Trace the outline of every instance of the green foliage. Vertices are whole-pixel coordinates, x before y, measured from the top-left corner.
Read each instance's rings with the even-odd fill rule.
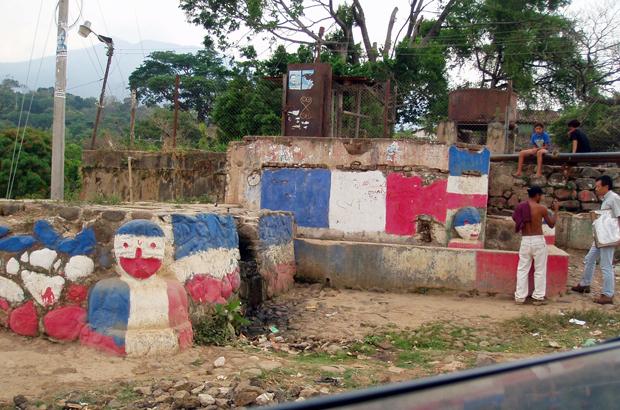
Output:
[[[465,0],[458,3],[447,20],[449,28],[442,30],[440,38],[454,53],[459,63],[474,61],[481,78],[479,85],[494,88],[501,88],[506,86],[508,80],[512,80],[514,89],[519,93],[520,99],[530,104],[552,99],[568,103],[574,90],[571,78],[570,69],[579,56],[573,33],[575,23],[562,14],[562,7],[568,4],[570,0]]]
[[[241,303],[239,299],[231,299],[227,304],[216,304],[210,313],[201,318],[198,322],[193,324],[194,334],[194,342],[199,345],[224,345],[234,340],[241,326],[251,323],[243,316],[243,311]]]
[[[228,75],[228,71],[223,64],[222,58],[210,49],[203,49],[194,54],[190,53],[177,53],[169,51],[151,53],[146,61],[129,76],[130,87],[136,90],[140,101],[150,106],[166,103],[172,106],[174,98],[175,76],[180,75],[179,98],[179,108],[184,111],[195,111],[198,121],[203,122],[208,119],[214,102],[218,94],[222,92],[226,85]]]
[[[82,183],[80,166],[81,168],[82,161],[82,149],[80,145],[74,143],[70,143],[65,146],[65,188],[65,200],[75,200],[78,198]]]
[[[585,105],[573,106],[565,109],[559,119],[549,126],[549,130],[552,135],[554,143],[561,147],[562,151],[571,151],[571,142],[567,135],[568,131],[567,124],[570,120],[577,119],[582,122],[582,129],[587,135],[591,145],[592,150],[596,152],[620,151],[620,105],[609,105],[598,103]]]
[[[53,88],[41,88],[32,93],[24,89],[14,80],[6,79],[0,84],[0,130],[24,125],[28,118],[28,126],[42,130],[51,131],[53,116]],[[67,142],[79,143],[83,140],[91,137],[98,101],[94,98],[84,98],[67,93],[66,98],[66,122],[65,137]],[[99,136],[108,135],[119,136],[128,134],[130,110],[129,99],[121,103],[113,97],[107,97],[105,104],[105,114],[99,128]],[[32,98],[32,106],[29,115],[25,114]],[[24,100],[24,112],[20,121],[20,111]],[[140,109],[138,115],[143,114]]]
[[[233,140],[237,140],[247,135],[280,135],[281,88],[264,79],[257,79],[240,72],[229,84],[225,92],[216,100],[212,116],[214,121],[218,128],[220,142],[226,143]]]
[[[49,197],[49,183],[51,176],[51,137],[49,133],[30,128],[21,131],[17,135],[17,130],[12,128],[0,131],[0,191],[2,195],[6,194],[9,181],[9,176],[15,147],[19,152],[19,143],[23,135],[23,144],[17,165],[11,198],[28,198],[41,199]]]

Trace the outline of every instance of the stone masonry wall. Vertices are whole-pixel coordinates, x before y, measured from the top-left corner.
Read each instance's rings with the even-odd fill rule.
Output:
[[[516,178],[512,176],[516,169],[516,163],[500,163],[492,162],[490,168],[489,183],[488,214],[510,215],[515,206],[520,202],[527,199],[527,187],[532,186],[540,186],[545,193],[544,202],[548,207],[554,199],[560,201],[560,210],[576,213],[600,209],[600,202],[594,191],[595,178],[604,174],[608,175],[613,178],[615,192],[620,192],[620,168],[592,167],[576,167],[564,168],[560,166],[543,166],[543,177],[535,177],[534,165],[529,164],[524,167],[523,178]]]
[[[188,316],[198,319],[208,306],[223,303],[239,292],[241,264],[240,239],[251,242],[256,251],[243,259],[258,267],[254,286],[244,282],[244,295],[259,294],[258,302],[287,290],[292,283],[295,272],[293,244],[293,221],[291,213],[267,211],[248,212],[241,209],[199,205],[176,206],[156,203],[146,206],[66,206],[51,202],[0,202],[0,327],[6,327],[19,335],[32,337],[43,335],[61,341],[77,341],[116,354],[143,354],[175,350],[191,344],[191,325],[185,325]],[[178,342],[170,343],[164,337],[148,337],[152,324],[161,314],[170,320],[170,332],[179,333]],[[244,233],[252,220],[257,233],[252,239]],[[148,280],[136,281],[125,275],[132,271],[136,278],[149,272]],[[126,323],[124,328],[117,329],[117,316]]]
[[[202,197],[209,202],[223,202],[226,182],[226,153],[199,151],[157,152],[95,150],[97,151],[83,151],[82,180],[81,200],[93,200],[99,197],[117,196],[121,201],[129,201],[129,184],[128,157],[132,157],[132,184],[134,201],[158,201],[185,200]]]

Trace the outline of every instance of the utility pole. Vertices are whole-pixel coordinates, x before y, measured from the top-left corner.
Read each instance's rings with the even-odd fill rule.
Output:
[[[180,76],[176,74],[175,80],[174,103],[173,131],[172,145],[173,149],[176,149],[177,135],[178,122],[179,100],[179,96]]]
[[[98,36],[99,39],[106,44],[107,48],[107,54],[108,58],[103,80],[102,88],[101,92],[94,125],[93,130],[90,149],[94,151],[95,146],[98,128],[104,104],[105,88],[106,88],[109,72],[113,55],[114,48],[113,43],[111,38],[102,36]]]
[[[53,128],[51,176],[51,200],[64,200],[64,167],[65,145],[65,112],[66,90],[67,44],[66,46],[67,34],[67,30],[68,10],[69,0],[58,0],[58,7],[57,46],[56,53],[56,68],[53,113]]]
[[[131,90],[131,100],[130,123],[130,149],[134,149],[135,135],[135,131],[134,133],[135,125],[135,119],[137,99],[136,90],[134,89],[135,90]]]

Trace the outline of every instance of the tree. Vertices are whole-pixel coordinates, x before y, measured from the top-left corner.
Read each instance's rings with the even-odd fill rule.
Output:
[[[345,60],[351,55],[356,64],[357,43],[354,37],[354,27],[361,33],[361,43],[368,61],[375,62],[381,59],[387,59],[391,56],[394,44],[405,41],[413,45],[417,38],[424,8],[433,2],[425,0],[412,0],[408,2],[406,17],[399,31],[394,31],[399,8],[394,8],[385,27],[385,37],[378,41],[370,38],[365,11],[359,0],[353,0],[335,7],[333,0],[180,0],[180,6],[186,13],[189,21],[206,28],[208,37],[204,40],[207,47],[211,46],[214,38],[221,48],[225,49],[231,46],[231,35],[240,30],[247,31],[246,37],[249,41],[257,34],[265,34],[275,40],[306,45],[313,45],[320,41],[329,49],[338,54]],[[454,5],[462,0],[446,0],[433,26],[419,43],[422,47],[439,34],[442,25]],[[321,40],[318,28],[322,26],[329,28],[325,34],[325,40]]]
[[[3,194],[7,192],[11,167],[16,165],[12,160],[16,137],[19,145],[23,131],[24,139],[16,169],[11,198],[36,198],[40,199],[49,197],[49,183],[51,176],[51,137],[49,133],[27,127],[18,134],[17,129],[8,129],[0,132],[0,188]]]
[[[176,75],[180,75],[179,100],[179,105],[182,110],[192,110],[196,112],[199,121],[204,122],[208,117],[217,96],[224,88],[229,74],[221,58],[213,50],[205,49],[195,53],[155,52],[149,55],[148,59],[129,76],[130,87],[136,90],[139,100],[150,106],[164,103],[173,104],[175,80]]]
[[[574,33],[574,39],[578,46],[580,58],[574,60],[570,66],[575,87],[575,96],[581,101],[594,104],[599,103],[610,105],[620,105],[620,94],[617,88],[617,84],[620,80],[620,5],[609,3],[596,9],[583,12],[577,28]]]
[[[557,101],[566,102],[570,100],[572,84],[567,68],[577,55],[577,46],[572,37],[574,22],[562,15],[562,8],[568,4],[571,0],[465,0],[453,9],[447,20],[448,27],[443,30],[443,41],[455,54],[457,62],[461,64],[474,60],[474,67],[480,74],[479,87],[506,88],[510,80],[522,100],[531,103],[548,96]]]

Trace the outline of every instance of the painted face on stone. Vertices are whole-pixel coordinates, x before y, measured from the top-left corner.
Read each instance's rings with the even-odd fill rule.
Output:
[[[459,236],[465,240],[476,240],[479,238],[481,231],[481,220],[479,211],[476,208],[470,207],[462,208],[455,214],[453,225]]]
[[[114,238],[114,249],[117,262],[121,270],[125,273],[137,279],[146,279],[152,276],[160,269],[164,259],[165,241],[161,228],[152,222],[144,220],[134,220],[120,227]]]

